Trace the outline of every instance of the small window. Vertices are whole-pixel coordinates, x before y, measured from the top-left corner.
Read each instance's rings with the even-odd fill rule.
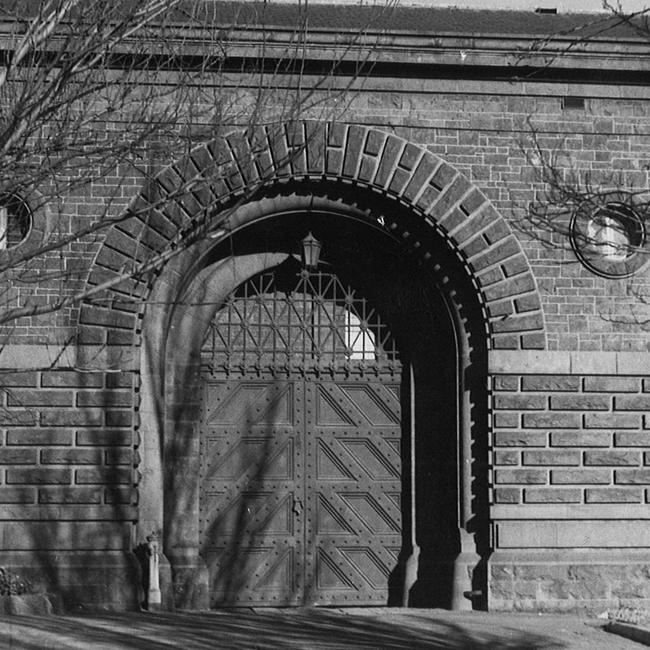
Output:
[[[588,216],[584,215],[574,217],[571,230],[571,242],[578,258],[587,268],[600,275],[613,278],[628,276],[643,266],[649,257],[643,249],[646,237],[644,223],[637,213],[627,205],[620,203],[609,203]]]
[[[605,260],[615,262],[622,262],[631,254],[633,245],[631,239],[631,234],[626,227],[624,223],[610,213],[604,212],[595,216],[587,225],[587,236],[590,244],[596,253],[600,254]]]
[[[585,110],[585,98],[577,96],[566,96],[561,99],[562,110]]]
[[[373,333],[369,330],[367,324],[363,324],[355,314],[346,309],[345,337],[346,341],[347,355],[349,359],[372,360],[376,357],[375,341]]]
[[[31,213],[25,202],[17,196],[12,194],[0,195],[0,250],[5,250],[13,248],[19,245],[27,238],[32,226],[32,220]]]

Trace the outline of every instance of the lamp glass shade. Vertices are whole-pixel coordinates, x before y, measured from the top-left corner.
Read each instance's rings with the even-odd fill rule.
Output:
[[[310,231],[307,236],[302,241],[302,252],[303,264],[306,269],[316,269],[318,266],[321,248],[321,244]]]

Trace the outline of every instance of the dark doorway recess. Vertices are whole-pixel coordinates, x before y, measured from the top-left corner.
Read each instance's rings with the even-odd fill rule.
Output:
[[[484,437],[475,435],[470,448],[460,442],[459,392],[472,392],[470,420],[483,421],[484,366],[482,352],[472,348],[468,322],[478,316],[476,307],[454,309],[437,264],[427,263],[400,241],[400,233],[388,233],[373,221],[332,211],[291,211],[264,218],[235,232],[213,250],[213,260],[267,251],[287,253],[285,261],[236,287],[211,323],[203,350],[204,392],[201,426],[200,552],[209,569],[211,605],[396,605],[452,607],[458,591],[458,559],[463,553],[462,534],[470,535],[479,554],[487,554]],[[306,271],[300,263],[300,241],[310,230],[323,245],[319,268]],[[461,465],[470,473],[470,503],[464,506],[478,515],[463,519]],[[458,260],[442,251],[436,259],[459,267]],[[478,570],[472,587],[484,588]],[[428,251],[444,248],[432,238]]]

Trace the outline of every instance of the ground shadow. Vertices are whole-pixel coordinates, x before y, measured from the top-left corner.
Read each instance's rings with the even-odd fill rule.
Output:
[[[6,643],[15,650],[40,650],[44,647],[93,647],[98,643],[103,648],[137,648],[141,650],[156,650],[172,647],[193,649],[264,650],[306,649],[427,650],[447,649],[456,650],[561,650],[568,647],[563,643],[543,635],[513,629],[485,632],[491,627],[486,623],[478,630],[460,620],[452,622],[434,614],[406,616],[359,616],[321,609],[270,610],[256,611],[239,609],[213,612],[166,614],[120,614],[85,618],[53,617],[47,618],[25,617],[11,619],[10,625],[0,626],[0,643]]]

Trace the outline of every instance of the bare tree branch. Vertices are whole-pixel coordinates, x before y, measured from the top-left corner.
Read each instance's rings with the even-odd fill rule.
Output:
[[[224,165],[192,175],[172,192],[163,192],[145,208],[128,207],[130,200],[170,162],[182,158],[196,145],[225,135],[235,127],[245,134],[254,149],[258,130],[306,117],[328,120],[344,111],[369,64],[373,48],[372,24],[342,45],[328,67],[317,73],[306,69],[310,51],[308,15],[303,8],[282,35],[281,45],[268,39],[264,30],[265,6],[260,4],[258,41],[244,40],[248,54],[243,60],[237,34],[245,27],[236,14],[220,18],[216,4],[161,0],[47,0],[41,3],[15,3],[0,9],[6,21],[0,24],[0,197],[19,196],[28,201],[32,211],[49,213],[42,240],[0,254],[0,279],[8,290],[0,292],[0,323],[4,331],[18,320],[69,310],[84,301],[103,301],[108,289],[146,277],[211,230],[226,227],[230,210],[213,217],[217,206],[207,206],[205,214],[165,251],[152,251],[140,242],[137,257],[129,258],[115,278],[93,287],[83,286],[88,264],[72,262],[72,246],[96,251],[108,229],[134,219],[146,220],[146,213],[183,198],[206,181],[205,173],[226,177],[237,171]],[[94,213],[74,215],[71,205],[89,205],[85,196],[98,193]],[[44,301],[37,290],[58,283],[60,292]],[[260,179],[231,209],[235,209],[269,179]],[[354,67],[351,75],[335,77],[341,60]],[[305,143],[293,146],[284,165],[300,154]],[[6,232],[0,232],[0,248],[7,245]],[[236,44],[238,56],[230,56]]]

